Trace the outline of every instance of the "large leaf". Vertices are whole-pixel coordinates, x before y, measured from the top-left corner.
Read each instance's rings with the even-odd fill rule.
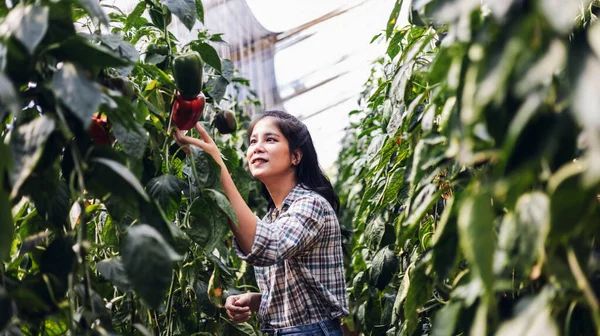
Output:
[[[65,105],[78,117],[86,129],[90,126],[92,117],[100,105],[101,99],[101,92],[98,85],[90,80],[72,63],[64,63],[62,68],[55,73],[52,82],[52,87],[57,97],[62,100]]]
[[[517,335],[526,336],[543,335],[552,336],[561,334],[553,316],[551,303],[555,295],[554,290],[549,288],[544,288],[534,299],[522,299],[523,303],[516,306],[515,317],[501,324],[495,335],[498,336],[508,336]]]
[[[215,305],[211,301],[208,294],[208,283],[202,280],[198,280],[195,287],[195,291],[196,295],[198,308],[199,312],[202,312],[209,316],[214,316],[217,311]]]
[[[171,276],[173,268],[173,262],[181,258],[167,243],[157,230],[150,226],[145,224],[141,224],[129,228],[127,238],[125,243],[122,247],[122,258],[128,278],[137,294],[151,307],[155,309],[159,308],[171,282]]]
[[[493,209],[491,203],[491,199],[485,192],[479,192],[462,202],[460,209],[458,219],[458,225],[460,237],[460,246],[468,262],[470,262],[481,279],[488,294],[491,295],[493,288],[493,262],[495,241],[494,236],[494,220]]]
[[[183,171],[192,181],[198,188],[212,188],[217,186],[221,180],[220,181],[221,172],[221,168],[211,155],[198,147],[192,146],[190,154],[187,159],[187,165]]]
[[[0,123],[2,123],[8,114],[16,115],[20,109],[20,103],[17,94],[13,85],[11,81],[2,73],[0,73]]]
[[[408,331],[408,335],[412,335],[417,326],[418,318],[418,312],[421,308],[431,297],[431,293],[433,289],[433,280],[425,274],[426,263],[424,263],[414,269],[411,275],[410,282],[410,286],[408,289],[404,306],[404,312],[406,319],[406,327]]]
[[[11,10],[0,27],[0,35],[4,35],[11,34],[17,38],[25,47],[30,54],[32,54],[43,38],[48,28],[49,7],[37,5],[25,5],[21,3]]]
[[[395,235],[393,226],[385,223],[381,217],[377,217],[376,219],[369,222],[366,226],[363,235],[366,246],[374,253],[387,246],[394,243],[395,239]]]
[[[131,157],[136,159],[140,159],[144,154],[145,149],[149,139],[147,132],[139,123],[134,121],[135,128],[131,129],[128,129],[119,123],[115,123],[112,129],[114,135],[118,142],[123,144],[124,149],[125,153]]]
[[[120,67],[116,69],[121,77],[127,76],[131,72],[133,68],[135,63],[139,60],[139,53],[135,47],[130,43],[124,40],[121,36],[112,34],[99,35],[101,36],[94,35],[94,38],[102,42],[102,44],[108,47],[112,50],[118,55],[122,58],[128,61],[131,65]]]
[[[174,215],[178,208],[181,201],[182,192],[186,186],[185,182],[175,176],[168,174],[153,178],[149,181],[146,188],[150,197],[158,203],[170,219],[172,215]]]
[[[104,165],[118,175],[121,179],[135,190],[144,200],[148,201],[150,200],[144,189],[138,180],[132,172],[120,163],[116,161],[104,158],[95,158],[91,161]]]
[[[583,182],[583,177],[587,169],[587,164],[584,160],[567,164],[562,167],[548,180],[548,191],[550,195],[550,235],[554,238],[575,237],[580,235],[582,230],[586,228],[586,222],[581,220],[587,215],[597,206],[596,195],[594,188],[586,187]]]
[[[504,220],[499,233],[499,239],[498,244],[501,251],[497,256],[501,259],[494,261],[498,264],[503,262],[505,257],[508,262],[510,256],[510,262],[509,266],[512,268],[517,267],[519,271],[528,273],[533,265],[544,252],[544,246],[550,227],[550,201],[548,196],[541,192],[534,192],[528,194],[522,195],[517,202],[516,207],[516,218]]]
[[[196,12],[198,20],[200,20],[204,25],[204,20],[205,12],[202,0],[195,0],[196,2]]]
[[[96,269],[102,276],[108,280],[121,291],[126,292],[131,291],[131,284],[128,279],[122,262],[120,258],[114,258],[110,259],[106,259],[101,261],[96,264]]]
[[[4,186],[4,180],[3,177],[0,181],[0,263],[8,260],[10,256],[10,252],[14,230],[11,208],[9,200],[8,186]],[[10,158],[8,147],[4,144],[0,142],[0,157],[6,158],[0,164],[0,176],[5,176],[9,168]]]
[[[386,28],[386,39],[389,39],[392,34],[397,23],[398,18],[400,11],[402,7],[403,0],[396,0],[394,7],[388,19],[387,25]]]
[[[221,60],[216,50],[209,44],[205,42],[201,42],[192,44],[192,49],[198,52],[204,62],[212,67],[220,73],[221,73],[222,69]],[[228,82],[232,79],[228,79],[227,82]],[[228,74],[228,77],[233,77],[231,76]],[[231,70],[228,68],[228,72]]]
[[[399,260],[397,255],[389,247],[383,247],[374,257],[372,261],[372,267],[369,274],[369,283],[380,290],[384,289],[399,269]]]
[[[186,28],[191,31],[196,21],[197,9],[195,0],[161,0],[161,3],[169,8],[169,9],[174,15],[178,17],[180,21],[184,24]]]
[[[221,71],[223,78],[225,78],[230,83],[233,79],[234,70],[234,66],[233,62],[227,59],[222,59],[224,60],[221,60],[222,71]]]
[[[130,61],[129,59],[123,58],[112,50],[104,46],[93,44],[82,36],[74,36],[59,43],[48,49],[54,56],[63,60],[73,62],[89,69],[98,69],[106,67],[116,67],[128,65]]]
[[[193,204],[190,210],[190,220],[189,224],[190,228],[183,231],[197,244],[207,252],[211,252],[216,248],[218,244],[222,244],[224,235],[228,232],[229,228],[225,216],[220,215],[217,207],[212,200],[201,199],[197,199]]]
[[[14,167],[9,175],[12,187],[11,198],[16,196],[20,188],[37,164],[43,153],[46,142],[51,133],[55,130],[55,121],[46,115],[43,115],[24,125],[20,126],[13,132],[11,137],[10,148],[14,162]]]
[[[91,16],[99,20],[103,24],[107,27],[109,26],[109,19],[107,15],[102,8],[98,0],[77,0],[85,9]]]
[[[432,331],[432,336],[451,336],[456,334],[454,333],[458,320],[461,308],[461,304],[458,302],[453,302],[451,301],[436,313]]]
[[[229,218],[234,224],[239,225],[238,218],[236,213],[231,204],[227,198],[224,194],[216,190],[210,189],[205,189],[209,196],[216,204]]]

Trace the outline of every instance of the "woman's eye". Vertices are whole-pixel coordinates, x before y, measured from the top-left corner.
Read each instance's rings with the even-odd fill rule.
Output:
[[[251,144],[255,144],[256,142],[256,140],[255,139],[251,139],[249,143]]]
[[[267,141],[275,141],[275,139],[271,137],[267,138]]]

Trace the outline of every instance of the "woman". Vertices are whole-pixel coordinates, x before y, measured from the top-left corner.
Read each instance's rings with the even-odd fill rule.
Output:
[[[270,335],[342,335],[339,319],[348,314],[347,300],[343,266],[342,243],[340,228],[336,215],[339,203],[331,184],[319,167],[316,152],[307,127],[295,117],[280,111],[267,111],[252,122],[249,128],[249,147],[247,151],[247,159],[251,174],[263,183],[263,195],[268,201],[268,212],[262,220],[257,218],[238,192],[222,159],[218,148],[205,130],[197,123],[196,128],[202,139],[196,139],[185,136],[177,130],[174,138],[180,146],[186,144],[198,146],[210,154],[220,164],[223,188],[239,219],[239,226],[230,225],[235,237],[237,255],[255,267],[256,280],[261,292],[229,296],[224,307],[234,323],[246,322],[253,312],[257,312],[263,333]]]

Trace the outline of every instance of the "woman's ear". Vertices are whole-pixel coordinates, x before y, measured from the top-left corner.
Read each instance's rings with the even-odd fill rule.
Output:
[[[301,162],[303,155],[302,151],[300,148],[296,148],[292,154],[292,164],[295,166],[299,165],[300,161]]]

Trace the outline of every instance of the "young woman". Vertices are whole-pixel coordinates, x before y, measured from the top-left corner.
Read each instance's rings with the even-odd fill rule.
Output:
[[[339,201],[330,182],[320,169],[312,139],[306,126],[295,117],[280,111],[267,111],[252,122],[248,130],[249,140],[247,159],[251,174],[263,183],[263,196],[268,200],[268,212],[262,220],[256,217],[238,192],[222,159],[218,148],[205,130],[197,123],[196,128],[202,139],[196,139],[185,136],[178,130],[175,134],[175,140],[180,146],[188,144],[198,146],[213,156],[221,167],[223,188],[239,219],[239,226],[230,225],[235,237],[237,255],[254,266],[260,293],[248,293],[230,296],[226,299],[225,307],[230,318],[237,323],[246,322],[253,312],[257,312],[263,333],[270,335],[342,335],[339,319],[348,314],[346,289],[344,275],[341,231],[336,215]]]

